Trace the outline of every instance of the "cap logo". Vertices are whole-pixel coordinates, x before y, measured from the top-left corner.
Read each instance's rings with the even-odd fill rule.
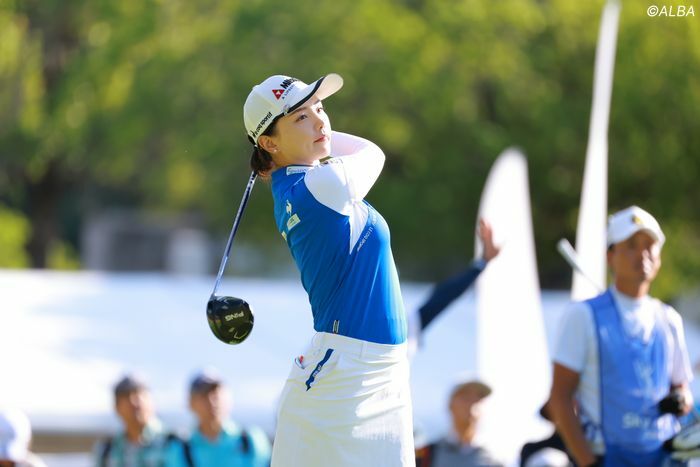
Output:
[[[633,214],[631,219],[634,224],[639,225],[643,225],[643,221],[637,216]]]
[[[262,129],[266,122],[271,118],[272,118],[272,113],[268,111],[269,112],[265,115],[256,128],[252,133],[252,137],[255,138],[257,137],[259,133]]]
[[[299,80],[295,78],[287,78],[280,84],[280,88],[281,87],[285,90],[293,83]]]
[[[283,97],[285,93],[289,90],[290,85],[295,82],[299,80],[295,78],[287,78],[280,83],[280,88],[282,89],[274,89],[272,90],[273,94],[277,100],[278,100]]]

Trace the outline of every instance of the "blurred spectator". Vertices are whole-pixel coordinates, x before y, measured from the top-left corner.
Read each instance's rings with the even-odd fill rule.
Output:
[[[214,370],[208,369],[196,374],[190,383],[190,408],[197,419],[197,426],[186,443],[181,444],[179,450],[171,451],[174,456],[169,458],[168,466],[225,467],[266,467],[270,465],[271,445],[266,433],[256,427],[242,428],[229,418],[230,402],[229,393],[220,376]]]
[[[166,450],[174,440],[174,436],[166,434],[161,423],[156,417],[150,391],[142,379],[135,375],[126,375],[114,386],[115,409],[124,426],[124,431],[116,436],[97,444],[95,451],[97,466],[108,467],[158,467],[165,466]]]
[[[474,440],[480,415],[480,406],[482,401],[491,394],[491,388],[479,380],[471,380],[456,385],[451,394],[449,405],[452,421],[452,429],[449,435],[442,439],[417,450],[416,455],[416,467],[465,467],[498,466],[502,465],[484,448],[474,444]]]
[[[0,467],[46,467],[45,463],[37,456],[30,451],[31,435],[31,426],[28,417],[21,411],[17,409],[5,408],[7,409],[0,409]]]

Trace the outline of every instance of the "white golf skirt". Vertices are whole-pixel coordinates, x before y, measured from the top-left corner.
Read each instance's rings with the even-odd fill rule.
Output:
[[[392,345],[378,344],[329,333],[316,333],[306,353],[296,358],[281,396],[272,456],[272,467],[398,467],[415,466],[415,459],[407,351],[406,344]]]

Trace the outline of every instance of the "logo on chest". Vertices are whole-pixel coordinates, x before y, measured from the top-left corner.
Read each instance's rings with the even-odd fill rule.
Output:
[[[287,221],[286,227],[287,225],[287,227],[288,232],[290,230],[301,222],[300,219],[297,214],[293,214]]]
[[[288,232],[301,222],[301,221],[297,213],[292,214],[293,208],[291,203],[288,199],[286,202],[285,209],[286,213],[289,218],[287,219],[286,226]],[[286,233],[282,232],[283,237],[284,237],[286,241]]]

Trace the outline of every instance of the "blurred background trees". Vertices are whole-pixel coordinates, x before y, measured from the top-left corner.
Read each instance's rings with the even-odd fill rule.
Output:
[[[218,237],[226,236],[247,177],[250,148],[242,125],[242,105],[251,87],[272,73],[288,74],[309,82],[332,70],[346,78],[344,90],[325,104],[335,129],[362,135],[379,143],[388,155],[384,174],[368,198],[390,222],[397,264],[404,279],[436,281],[471,259],[479,197],[490,165],[504,148],[516,144],[527,155],[541,285],[548,288],[568,287],[571,273],[554,249],[559,237],[574,239],[590,113],[594,58],[602,1],[536,0],[473,1],[411,0],[266,1],[212,0],[109,1],[1,0],[0,13],[0,267],[79,267],[85,220],[107,208],[123,207],[158,214],[186,214]],[[609,207],[613,210],[637,203],[658,217],[669,239],[664,251],[665,267],[654,292],[668,298],[699,283],[700,275],[700,189],[700,134],[697,130],[697,110],[700,106],[700,21],[695,17],[647,17],[645,5],[625,0],[622,5],[610,122]],[[272,218],[270,190],[261,182],[254,193],[237,241],[253,247],[273,263],[286,255]]]

